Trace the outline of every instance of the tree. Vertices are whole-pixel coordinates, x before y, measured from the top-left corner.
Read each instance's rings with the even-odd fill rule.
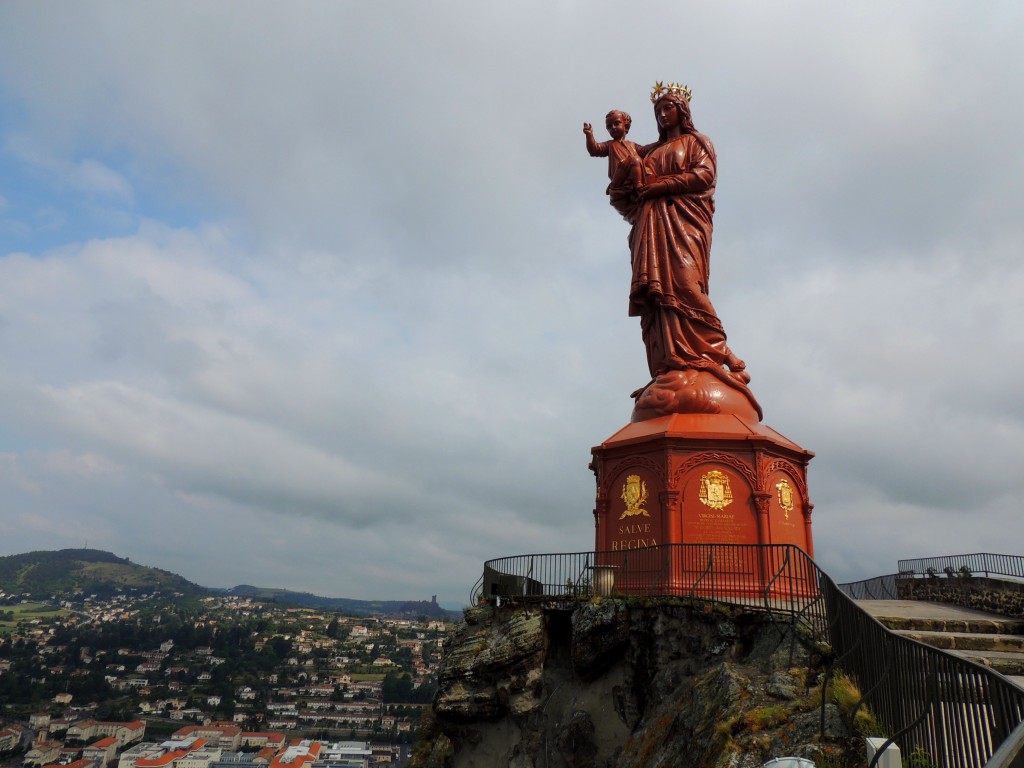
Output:
[[[411,648],[404,646],[391,655],[391,659],[397,664],[404,667],[411,667],[413,662],[413,654]]]
[[[289,656],[292,649],[292,641],[280,635],[275,635],[264,647],[264,652],[268,647],[277,659],[279,663]]]
[[[382,685],[382,696],[385,703],[408,701],[409,697],[413,690],[413,682],[411,676],[407,673],[390,672],[386,675]]]
[[[340,622],[336,615],[328,625],[326,632],[327,636],[339,640],[343,640],[350,636],[351,631],[349,626]]]

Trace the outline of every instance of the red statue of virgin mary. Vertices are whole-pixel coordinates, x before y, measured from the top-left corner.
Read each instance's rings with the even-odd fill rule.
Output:
[[[644,166],[643,183],[635,188],[632,201],[615,205],[632,226],[629,241],[632,271],[628,314],[640,317],[651,381],[633,394],[636,399],[633,422],[672,413],[730,413],[759,422],[762,412],[749,387],[745,364],[729,349],[723,327],[708,295],[709,257],[712,237],[716,175],[716,155],[711,141],[694,128],[689,106],[690,90],[682,86],[658,84],[652,93],[659,140],[636,151]]]
[[[745,364],[729,348],[723,326],[708,294],[717,158],[711,141],[695,129],[690,114],[690,89],[682,85],[657,83],[651,95],[658,126],[658,141],[617,155],[616,175],[629,181],[609,187],[610,202],[630,225],[631,280],[628,314],[639,317],[651,380],[636,392],[631,422],[591,451],[597,483],[595,551],[603,552],[602,567],[626,567],[617,553],[664,544],[793,544],[813,553],[806,469],[812,454],[761,422],[761,409],[750,390]],[[692,585],[683,565],[651,573],[650,579],[670,578],[684,594]],[[736,565],[739,570],[752,568],[750,584],[761,584],[774,570],[768,561]],[[623,170],[622,163],[637,165]]]

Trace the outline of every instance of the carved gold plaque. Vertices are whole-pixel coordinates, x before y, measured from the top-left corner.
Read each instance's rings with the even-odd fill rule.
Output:
[[[645,504],[648,497],[646,485],[641,479],[639,475],[629,475],[623,485],[621,497],[626,504],[626,508],[619,519],[641,515],[650,517],[649,513],[641,507]]]
[[[787,480],[783,478],[776,485],[778,492],[778,499],[780,506],[785,511],[785,519],[788,520],[790,512],[794,509],[794,502],[793,491]]]
[[[733,499],[728,476],[717,470],[712,470],[701,477],[699,496],[700,500],[707,506],[713,509],[722,509],[729,505]]]

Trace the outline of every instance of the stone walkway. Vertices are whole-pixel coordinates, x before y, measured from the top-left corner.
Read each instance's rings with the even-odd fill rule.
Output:
[[[902,600],[860,600],[858,604],[887,627],[906,636],[990,667],[1008,677],[1020,686],[1024,688],[1024,621],[953,605],[929,602]]]

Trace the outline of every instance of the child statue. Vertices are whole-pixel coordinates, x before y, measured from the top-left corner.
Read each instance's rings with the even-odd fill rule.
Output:
[[[610,198],[611,205],[631,223],[637,212],[638,199],[636,191],[647,182],[649,172],[638,152],[639,145],[625,138],[631,126],[631,118],[625,111],[613,110],[606,115],[606,127],[612,139],[606,142],[597,142],[594,138],[592,125],[584,122],[583,131],[586,137],[586,146],[591,157],[609,157],[609,184],[606,191]]]

